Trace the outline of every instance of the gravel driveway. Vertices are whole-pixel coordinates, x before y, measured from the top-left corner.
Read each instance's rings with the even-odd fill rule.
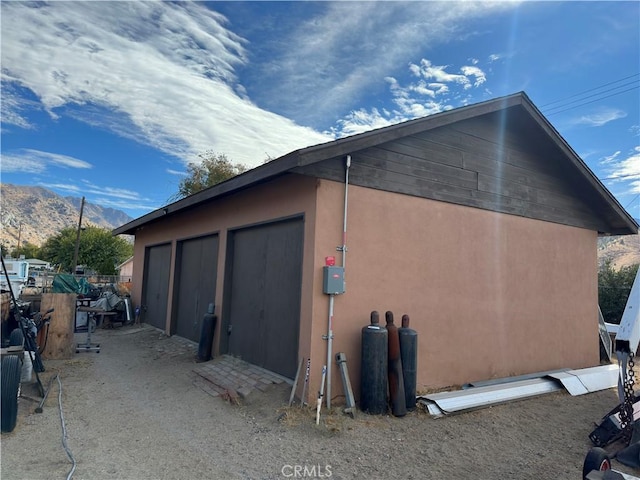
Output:
[[[421,410],[400,418],[358,414],[355,420],[336,411],[323,417],[320,426],[316,426],[312,409],[285,408],[290,388],[287,384],[274,385],[265,392],[254,393],[239,405],[211,396],[199,387],[194,370],[195,345],[177,338],[168,338],[151,327],[128,326],[112,330],[99,330],[92,339],[101,343],[102,353],[79,353],[71,360],[45,362],[47,371],[41,375],[44,384],[57,373],[63,385],[62,402],[69,447],[77,463],[73,479],[284,479],[288,478],[379,479],[580,479],[584,456],[591,445],[587,437],[595,422],[617,404],[613,389],[574,398],[563,392],[435,420]],[[55,381],[42,414],[33,413],[37,403],[21,398],[18,424],[13,433],[2,435],[1,479],[65,479],[72,466],[63,448],[58,403],[58,387]],[[24,395],[36,396],[33,384],[23,387]]]

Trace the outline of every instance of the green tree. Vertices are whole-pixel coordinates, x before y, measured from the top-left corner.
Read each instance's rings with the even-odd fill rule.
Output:
[[[121,237],[114,237],[109,230],[93,226],[89,226],[82,230],[80,234],[78,257],[78,265],[84,265],[102,275],[113,275],[117,273],[115,267],[133,254],[133,246]],[[57,235],[48,238],[41,248],[42,259],[59,266],[61,271],[71,272],[73,266],[77,229],[71,227],[64,229]]]
[[[598,284],[599,304],[604,318],[606,322],[618,324],[620,321],[625,308],[627,300],[638,270],[639,265],[626,266],[616,270],[609,259],[601,265],[598,275]]]
[[[38,258],[40,254],[40,248],[36,245],[32,244],[28,242],[23,242],[25,243],[19,247],[21,248],[15,248],[10,255],[14,258],[20,258],[20,255],[24,255],[26,259],[27,258]]]
[[[187,163],[187,176],[181,180],[176,194],[169,199],[169,201],[175,201],[227,180],[246,171],[246,167],[240,163],[234,164],[223,154],[218,154],[212,151],[208,151],[198,155],[199,161]]]

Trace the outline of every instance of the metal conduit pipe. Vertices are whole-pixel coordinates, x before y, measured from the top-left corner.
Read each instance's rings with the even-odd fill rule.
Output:
[[[346,256],[347,248],[346,244],[347,238],[347,225],[348,203],[349,172],[351,164],[351,156],[347,155],[346,159],[345,178],[344,204],[343,223],[343,228],[342,245],[340,249],[342,253],[342,267],[345,268],[346,266]]]
[[[332,327],[334,311],[334,296],[332,293],[329,297],[329,305],[328,328],[326,337],[327,341],[327,358],[326,363],[327,367],[326,386],[326,403],[327,409],[331,409],[331,400],[332,396],[331,391],[333,363],[332,343],[333,339],[333,332]],[[347,248],[346,244],[347,234],[348,193],[349,179],[349,171],[351,164],[351,156],[347,154],[345,164],[345,183],[344,198],[343,221],[342,245],[336,248],[342,253],[342,266],[345,270],[346,262],[346,256]]]

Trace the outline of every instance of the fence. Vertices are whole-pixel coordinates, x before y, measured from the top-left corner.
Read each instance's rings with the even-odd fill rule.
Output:
[[[100,288],[112,285],[116,290],[120,290],[124,289],[130,292],[132,277],[130,276],[106,275],[75,275],[76,280],[80,280],[81,278],[85,278],[87,282]],[[43,292],[41,293],[48,293],[52,292],[53,279],[57,274],[53,272],[44,272],[40,271],[36,275],[32,275],[35,279],[35,286]]]

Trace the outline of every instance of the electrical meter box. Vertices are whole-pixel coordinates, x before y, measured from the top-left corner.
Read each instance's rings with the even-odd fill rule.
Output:
[[[335,266],[323,266],[323,293],[330,295],[337,294],[342,294],[345,292],[344,269],[343,267]]]

